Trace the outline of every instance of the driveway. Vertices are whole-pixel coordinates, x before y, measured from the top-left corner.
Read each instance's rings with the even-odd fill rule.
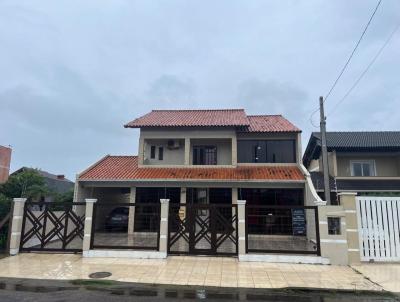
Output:
[[[382,264],[376,263],[369,263],[367,264],[353,265],[352,267],[359,272],[372,281],[382,286],[385,290],[393,292],[400,293],[400,263],[386,263]]]
[[[62,280],[89,279],[89,274],[96,272],[110,272],[112,275],[106,279],[124,282],[135,282],[151,284],[162,284],[244,288],[283,288],[292,287],[334,289],[367,290],[382,291],[381,287],[365,278],[349,267],[345,266],[271,263],[253,262],[238,262],[236,258],[212,257],[190,257],[178,256],[165,259],[134,259],[112,258],[83,258],[79,255],[53,254],[35,254],[31,253],[0,259],[0,277],[7,278],[24,278]]]

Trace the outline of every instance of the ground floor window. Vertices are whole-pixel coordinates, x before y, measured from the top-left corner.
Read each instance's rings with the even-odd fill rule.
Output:
[[[294,209],[289,206],[299,206],[304,205],[304,193],[302,189],[261,189],[243,188],[239,190],[239,199],[246,200],[247,210],[247,219],[248,233],[253,234],[282,235],[293,235],[294,231],[293,224],[294,218],[298,220],[305,217],[305,211],[302,209]],[[273,208],[263,207],[268,205],[273,206],[288,206],[288,208]]]
[[[243,188],[239,188],[239,199],[246,200],[246,204],[251,205],[304,205],[304,194],[303,189],[265,189]]]

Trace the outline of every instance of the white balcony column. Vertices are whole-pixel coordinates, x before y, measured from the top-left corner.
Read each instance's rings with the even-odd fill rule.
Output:
[[[25,203],[27,199],[25,198],[14,198],[13,201],[12,217],[10,217],[11,225],[10,224],[11,229],[9,243],[9,252],[11,256],[16,255],[20,252],[19,251],[22,229],[24,210]]]
[[[185,139],[184,154],[184,165],[190,165],[190,138],[186,137]]]
[[[144,161],[145,149],[145,141],[143,137],[141,135],[139,138],[139,142],[138,159],[138,165],[143,165]]]
[[[161,206],[160,219],[160,231],[159,248],[159,252],[161,252],[166,254],[168,249],[168,224],[169,208],[169,204],[170,200],[168,199],[160,199]]]
[[[180,203],[182,204],[186,204],[187,192],[187,188],[185,187],[181,187],[180,192]],[[186,217],[186,206],[180,206],[179,213],[179,214],[182,220],[183,219]]]
[[[134,234],[134,228],[135,210],[135,206],[130,205],[129,208],[128,227],[128,234],[130,235]],[[134,204],[136,200],[136,187],[131,187],[130,190],[129,202],[130,204]]]
[[[238,252],[239,262],[242,257],[246,255],[246,234],[245,230],[246,226],[245,221],[245,212],[246,200],[237,200],[237,207],[238,211],[237,215],[238,223],[238,231],[237,229],[238,235]]]
[[[84,258],[89,251],[90,249],[91,238],[92,234],[92,227],[93,215],[94,205],[97,201],[97,199],[93,199],[91,198],[89,199],[85,199],[86,204],[85,217],[84,233],[83,244],[82,250]]]

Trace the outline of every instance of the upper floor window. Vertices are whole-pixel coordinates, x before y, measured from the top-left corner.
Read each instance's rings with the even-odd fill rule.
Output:
[[[375,166],[375,162],[373,160],[369,160],[367,161],[351,161],[351,176],[376,176]]]
[[[193,165],[216,165],[217,163],[217,150],[216,146],[194,146],[193,149]]]
[[[163,147],[159,147],[158,154],[158,158],[159,160],[163,160],[163,154],[164,148]]]
[[[150,158],[153,159],[155,159],[156,147],[155,146],[151,146]]]
[[[295,140],[238,140],[237,144],[238,152],[238,162],[241,163],[295,163],[296,161]]]

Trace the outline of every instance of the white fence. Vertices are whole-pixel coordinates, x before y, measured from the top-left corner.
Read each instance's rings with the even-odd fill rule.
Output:
[[[359,233],[361,261],[400,261],[400,197],[384,197],[370,196],[368,197],[356,197],[357,207],[357,213]]]

